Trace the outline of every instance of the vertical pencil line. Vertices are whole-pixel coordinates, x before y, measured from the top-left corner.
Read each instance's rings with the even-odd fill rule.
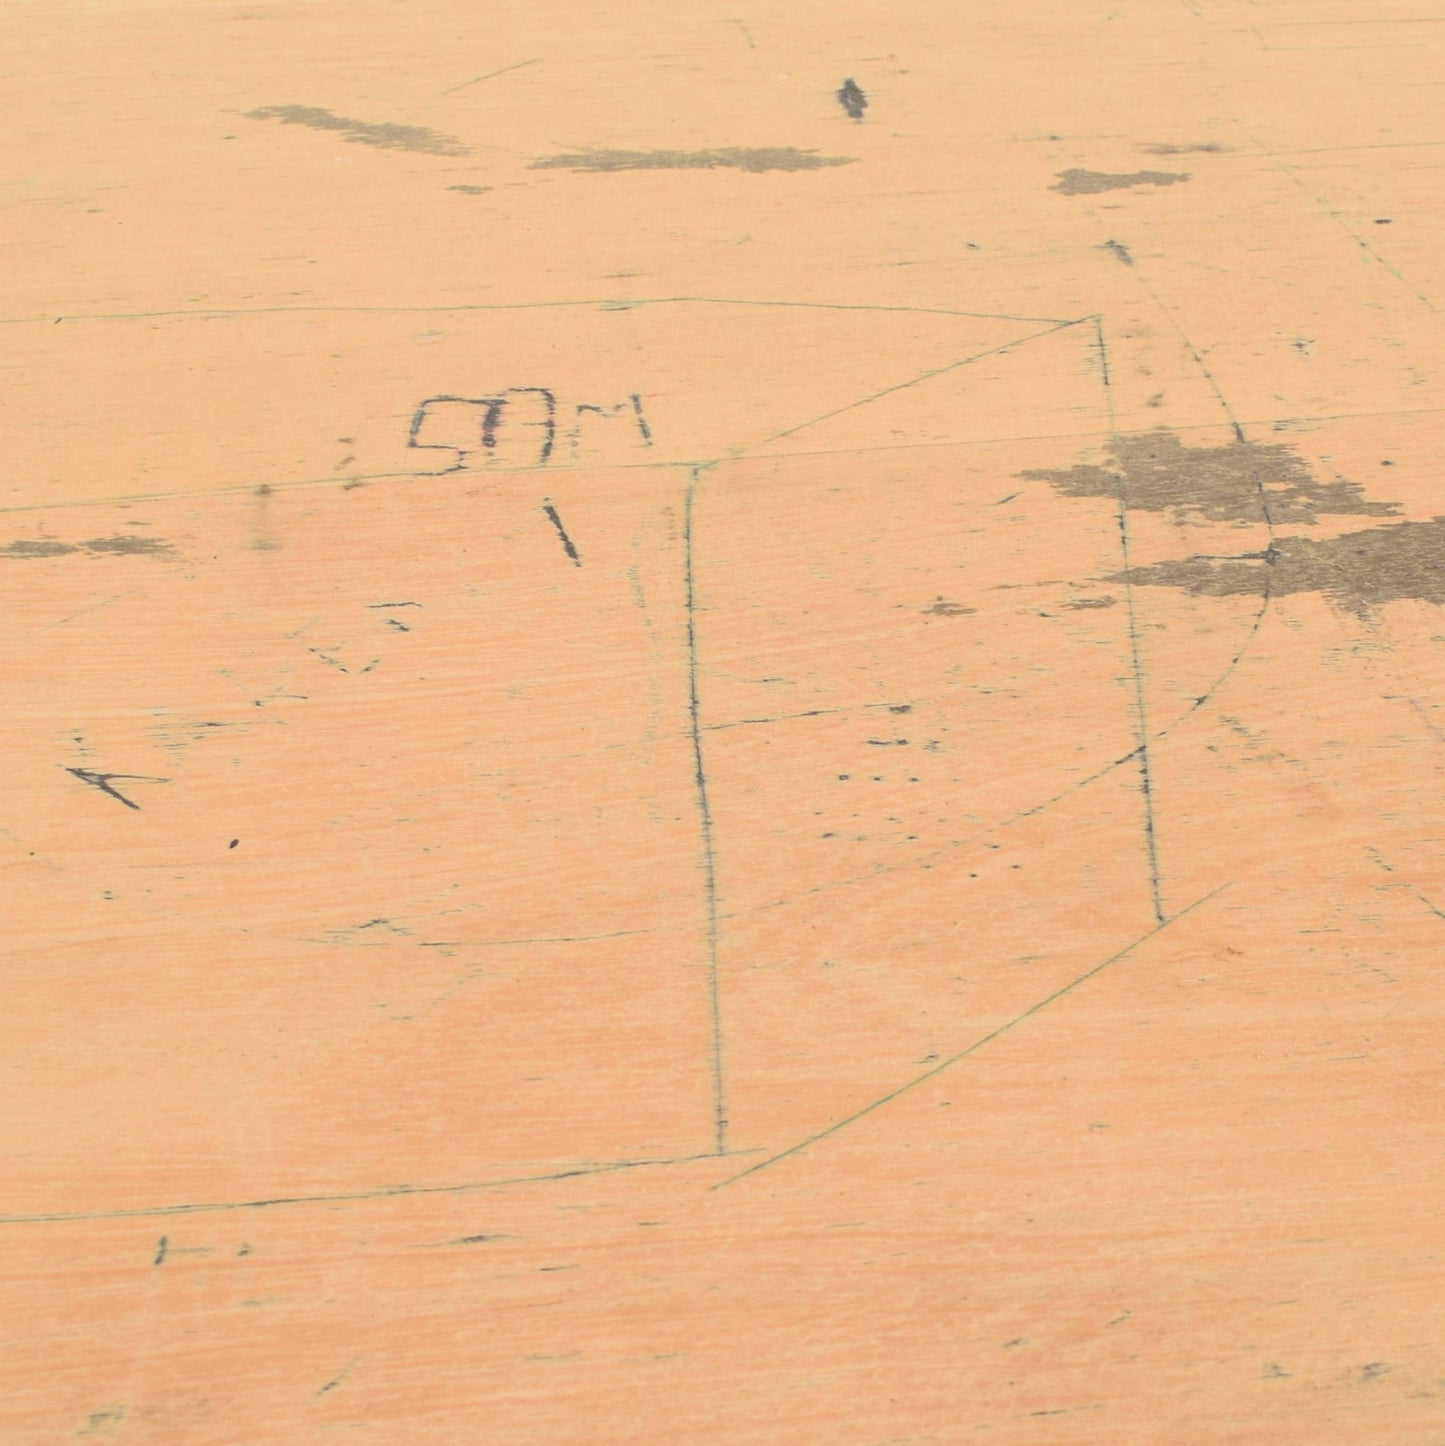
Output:
[[[1166,917],[1163,910],[1152,769],[1142,654],[1137,623],[1132,575],[1126,477],[1116,458],[1114,473],[1117,481],[1118,523],[1123,568],[1122,573],[1130,647],[1143,813],[1144,839],[1147,859],[1152,906],[1156,922],[1162,926]],[[1108,354],[1101,317],[1094,317],[1094,327],[1108,414],[1110,440],[1117,443],[1117,429]]]
[[[685,496],[683,529],[688,699],[696,800],[701,848],[701,865],[705,906],[705,929],[708,989],[710,1009],[714,1148],[719,1155],[726,1153],[728,1120],[723,1055],[723,1038],[719,972],[718,901],[712,815],[703,746],[698,685],[697,607],[694,556],[694,510],[703,467],[692,467]]]

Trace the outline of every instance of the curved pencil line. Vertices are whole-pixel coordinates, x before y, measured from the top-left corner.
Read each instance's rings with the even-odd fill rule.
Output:
[[[671,1166],[719,1159],[715,1151],[684,1156],[613,1161],[539,1174],[513,1176],[461,1184],[426,1186],[403,1185],[367,1190],[240,1201],[194,1203],[149,1207],[20,1215],[0,1215],[0,1225],[62,1223],[199,1214],[311,1204],[356,1202],[404,1197],[461,1194],[522,1184],[547,1182],[649,1167]],[[755,1149],[727,1151],[729,1157],[759,1153]]]
[[[723,1188],[793,1156],[841,1131],[954,1066],[1039,1013],[1132,953],[1146,942],[1229,887],[1227,883],[1204,895],[1173,915],[1167,917],[1101,963],[1095,965],[1001,1025],[985,1034],[950,1057],[843,1118],[838,1120],[791,1146],[710,1187],[712,1191]]]

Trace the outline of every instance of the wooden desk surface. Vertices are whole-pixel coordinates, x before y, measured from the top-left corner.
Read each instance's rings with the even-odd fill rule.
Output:
[[[0,853],[8,888],[0,1210],[0,1441],[154,1443],[994,1443],[998,1446],[1441,1446],[1445,1441],[1441,1063],[1445,1031],[1445,513],[1440,435],[1445,12],[1420,0],[1038,0],[1022,5],[784,0],[750,14],[692,0],[609,7],[251,0],[12,0],[5,13],[3,404]]]

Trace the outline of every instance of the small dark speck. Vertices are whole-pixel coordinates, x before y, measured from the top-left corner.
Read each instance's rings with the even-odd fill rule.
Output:
[[[1361,1367],[1361,1381],[1370,1381],[1378,1379],[1390,1372],[1391,1366],[1384,1362],[1372,1362]]]
[[[1381,461],[1380,466],[1394,466],[1394,461],[1386,459]]]
[[[483,194],[493,189],[489,186],[479,186],[467,184],[448,185],[447,190],[473,195]]]
[[[239,839],[232,839],[228,845],[228,849],[235,849],[239,843]]]
[[[848,781],[851,776],[846,774],[841,774],[836,776],[839,781]]]
[[[905,714],[912,711],[912,705],[908,704],[891,705],[889,711],[896,714]]]
[[[1391,224],[1391,218],[1376,218],[1373,224],[1380,225],[1386,225]]]

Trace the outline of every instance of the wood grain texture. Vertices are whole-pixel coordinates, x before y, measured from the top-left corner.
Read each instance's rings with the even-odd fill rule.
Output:
[[[1445,932],[1440,314],[1445,285],[1438,108],[1445,16],[1416,0],[1131,0],[998,6],[790,0],[737,16],[687,0],[626,6],[15,0],[6,13],[9,114],[0,297],[7,469],[0,481],[0,670],[7,700],[0,847],[10,897],[0,1101],[6,1168],[0,1199],[0,1441],[136,1443],[1003,1443],[1007,1446],[1440,1446],[1445,1440],[1439,1077]]]

